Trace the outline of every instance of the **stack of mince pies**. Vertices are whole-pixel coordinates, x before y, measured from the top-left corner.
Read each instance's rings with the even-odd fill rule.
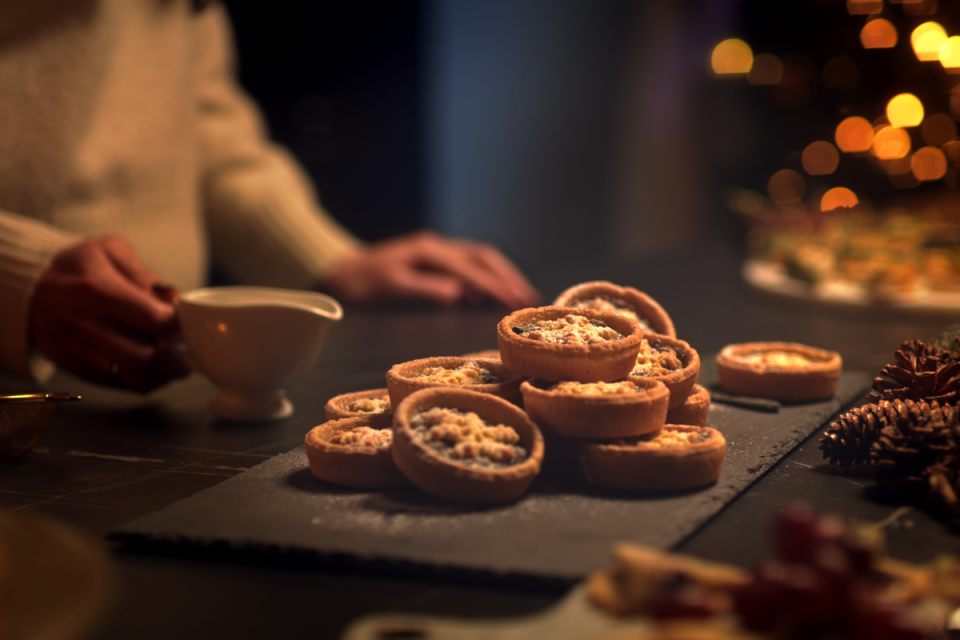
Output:
[[[579,462],[587,481],[601,487],[633,491],[693,490],[718,480],[726,447],[722,434],[705,426],[710,404],[709,392],[696,383],[701,361],[695,349],[677,337],[672,320],[658,303],[638,290],[605,282],[588,282],[569,288],[550,306],[515,310],[497,324],[498,348],[454,357],[429,357],[397,364],[386,373],[386,388],[344,394],[330,399],[325,410],[327,422],[313,429],[305,439],[312,474],[323,480],[356,488],[386,488],[409,484],[437,496],[454,501],[491,503],[515,501],[527,491],[543,463]]]

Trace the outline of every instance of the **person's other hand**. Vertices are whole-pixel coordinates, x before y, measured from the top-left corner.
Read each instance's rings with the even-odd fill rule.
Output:
[[[99,236],[70,246],[57,253],[36,284],[30,312],[30,337],[33,345],[61,368],[92,382],[146,392],[189,373],[189,369],[177,356],[169,342],[179,334],[177,315],[172,302],[176,295],[175,289],[164,283],[142,264],[129,244],[119,236]]]
[[[323,283],[324,289],[342,301],[367,302],[388,299],[407,299],[449,304],[465,301],[475,302],[488,298],[509,308],[535,306],[541,297],[515,265],[493,246],[467,240],[444,237],[429,231],[421,231],[370,245],[342,265]]]

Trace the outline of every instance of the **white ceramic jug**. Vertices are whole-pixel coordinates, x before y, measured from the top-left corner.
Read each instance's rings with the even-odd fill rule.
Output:
[[[342,308],[334,298],[315,292],[248,286],[227,286],[193,290],[181,294],[176,302],[188,360],[218,388],[219,393],[209,404],[210,411],[221,419],[241,421],[277,420],[292,415],[293,407],[284,390],[300,379],[313,367],[331,326],[342,318]]]

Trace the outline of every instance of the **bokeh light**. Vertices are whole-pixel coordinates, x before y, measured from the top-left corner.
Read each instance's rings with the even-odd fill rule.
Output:
[[[928,146],[917,150],[913,155],[911,159],[911,169],[914,176],[921,182],[926,181],[938,180],[943,177],[947,169],[947,160],[944,154],[938,147]]]
[[[939,59],[944,68],[950,73],[960,73],[960,36],[952,36],[944,41],[939,50]]]
[[[752,85],[775,85],[779,84],[783,77],[784,71],[783,65],[779,58],[771,54],[764,53],[758,55],[753,59],[753,63],[747,75],[748,83]]]
[[[764,204],[764,200],[763,196],[755,191],[743,189],[737,193],[734,204],[737,211],[747,216],[753,216],[758,214],[763,210]]]
[[[946,31],[939,23],[931,21],[922,24],[915,28],[911,35],[911,44],[917,58],[922,61],[928,61],[939,60],[941,46],[947,39]]]
[[[903,129],[896,127],[886,125],[882,125],[875,131],[872,149],[875,156],[883,160],[891,160],[904,157],[910,152],[911,144],[909,134]]]
[[[882,0],[847,0],[846,5],[849,14],[854,15],[872,14],[881,12],[883,8],[883,4]]]
[[[879,18],[867,22],[861,31],[860,36],[861,42],[864,48],[869,49],[891,48],[897,45],[898,35],[895,27],[886,19]]]
[[[881,161],[881,166],[884,172],[889,176],[901,176],[907,174],[911,174],[912,170],[911,163],[912,156],[908,155],[897,159]]]
[[[711,66],[715,74],[725,76],[748,74],[751,69],[754,57],[750,46],[742,40],[733,38],[722,41],[714,48],[711,57]]]
[[[774,174],[769,180],[767,185],[768,193],[772,200],[778,204],[784,205],[789,204],[795,204],[801,201],[806,189],[806,182],[802,175],[797,171],[790,169],[782,169]]]
[[[828,190],[821,199],[820,206],[821,211],[828,211],[839,208],[852,208],[860,202],[854,192],[844,187],[835,187]]]
[[[892,98],[887,104],[886,113],[888,119],[891,125],[895,127],[911,127],[919,125],[923,121],[924,113],[924,109],[922,104],[918,98],[914,95],[909,93],[902,93]]]
[[[954,141],[942,146],[942,150],[953,166],[960,167],[960,141]]]
[[[831,59],[825,64],[821,75],[825,88],[832,90],[841,90],[854,89],[859,84],[860,76],[860,72],[858,67],[855,62],[848,58],[840,56]]]
[[[802,153],[801,162],[804,169],[809,175],[827,175],[833,173],[837,168],[839,161],[839,153],[836,147],[828,141],[815,141],[807,146]]]
[[[843,120],[838,126],[835,132],[835,140],[840,150],[850,153],[865,152],[870,150],[873,144],[874,136],[874,129],[870,122],[860,116],[852,116]]]
[[[938,12],[939,6],[938,0],[902,0],[903,10],[904,14],[910,16],[915,16],[934,15]],[[892,4],[897,3],[892,1]]]
[[[940,147],[955,139],[957,135],[957,126],[952,117],[946,114],[941,113],[928,115],[921,124],[921,132],[924,142],[928,145]]]

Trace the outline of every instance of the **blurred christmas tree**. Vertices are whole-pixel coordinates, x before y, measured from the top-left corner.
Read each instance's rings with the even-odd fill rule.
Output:
[[[750,108],[767,144],[757,146],[746,180],[728,192],[728,204],[747,223],[750,256],[778,269],[778,277],[821,288],[820,294],[882,301],[916,300],[933,292],[960,290],[960,247],[957,229],[960,218],[960,149],[956,123],[960,118],[960,34],[960,11],[960,2],[941,5],[931,0],[891,2],[880,0],[750,0],[742,4],[742,33],[718,44],[713,50],[712,67],[719,80],[738,81],[750,89]]]

